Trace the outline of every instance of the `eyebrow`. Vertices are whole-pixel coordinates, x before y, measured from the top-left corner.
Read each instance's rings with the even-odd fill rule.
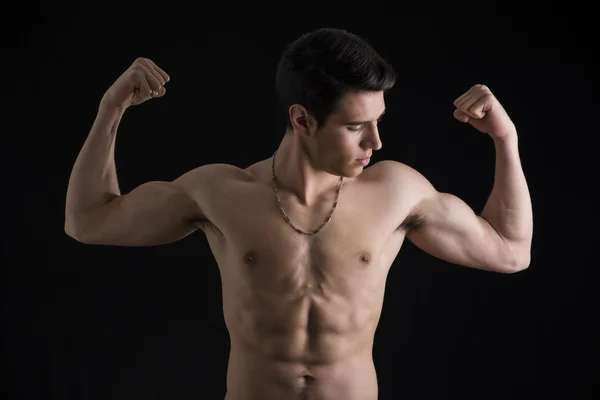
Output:
[[[365,124],[371,121],[351,121],[349,122],[344,123],[344,125],[360,125]],[[378,120],[382,118],[386,111],[386,109],[384,109],[380,116],[379,115]]]

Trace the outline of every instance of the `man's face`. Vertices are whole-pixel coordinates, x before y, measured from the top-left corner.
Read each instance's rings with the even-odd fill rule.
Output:
[[[379,150],[382,146],[377,125],[385,110],[384,92],[356,92],[346,94],[340,99],[334,112],[320,128],[314,138],[315,159],[320,164],[321,168],[335,175],[349,177],[354,177],[361,173],[365,166],[364,162],[359,160],[370,157],[375,150]]]

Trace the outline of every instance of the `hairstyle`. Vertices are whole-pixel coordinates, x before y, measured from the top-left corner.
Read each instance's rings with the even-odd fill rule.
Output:
[[[330,115],[334,112],[338,102],[343,95],[349,92],[364,91],[387,91],[395,85],[396,77],[393,67],[382,58],[371,46],[368,42],[355,34],[340,29],[322,28],[302,35],[287,47],[278,63],[275,84],[278,99],[285,112],[287,129],[292,128],[288,112],[290,106],[294,104],[302,104],[316,120],[318,128],[322,126]]]

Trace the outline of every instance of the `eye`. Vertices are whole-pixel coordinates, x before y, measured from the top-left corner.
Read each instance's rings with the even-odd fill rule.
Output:
[[[360,130],[362,127],[362,125],[355,125],[353,126],[348,126],[348,128],[347,129],[351,131],[360,131]]]

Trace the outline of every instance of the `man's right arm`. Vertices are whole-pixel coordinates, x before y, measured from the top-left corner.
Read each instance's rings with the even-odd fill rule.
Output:
[[[204,218],[199,205],[190,192],[193,188],[207,184],[208,175],[212,167],[207,165],[188,172],[172,182],[149,182],[141,185],[126,194],[121,194],[118,184],[114,156],[115,143],[117,131],[124,109],[101,105],[96,119],[88,137],[78,156],[71,174],[67,192],[65,223],[65,230],[68,235],[81,242],[91,244],[126,246],[149,246],[169,243],[185,237],[197,229],[195,221]]]

